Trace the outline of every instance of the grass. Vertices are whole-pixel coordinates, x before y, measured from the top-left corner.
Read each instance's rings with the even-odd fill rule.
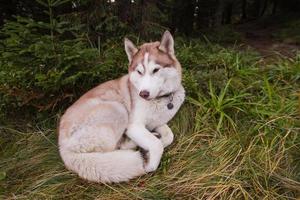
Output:
[[[165,152],[158,171],[133,180],[128,183],[114,184],[109,185],[90,183],[80,179],[74,174],[66,170],[58,154],[55,116],[43,122],[33,123],[27,120],[23,123],[8,123],[0,128],[0,199],[155,199],[296,199],[300,197],[300,123],[299,110],[300,60],[298,56],[293,59],[282,59],[270,64],[266,65],[254,54],[221,48],[210,44],[204,47],[191,42],[178,51],[178,55],[184,66],[190,66],[184,70],[184,82],[188,95],[185,104],[170,124],[175,136],[175,141]]]

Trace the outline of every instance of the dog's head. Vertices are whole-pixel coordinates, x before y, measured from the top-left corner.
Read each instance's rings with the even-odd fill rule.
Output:
[[[129,79],[132,84],[136,89],[141,97],[147,100],[150,100],[163,95],[176,91],[180,87],[181,83],[181,66],[175,56],[174,49],[174,41],[172,36],[168,30],[163,35],[160,42],[153,42],[144,44],[138,48],[132,43],[129,39],[125,38],[125,48],[129,61]]]

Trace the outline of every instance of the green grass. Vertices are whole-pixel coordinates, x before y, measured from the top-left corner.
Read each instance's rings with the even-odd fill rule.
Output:
[[[58,154],[57,142],[56,125],[51,119],[43,122],[35,123],[25,120],[26,123],[8,123],[0,128],[0,199],[155,199],[288,199],[296,199],[300,197],[300,122],[299,111],[300,61],[299,57],[292,59],[281,59],[274,63],[266,65],[254,54],[247,52],[242,53],[231,49],[225,49],[211,45],[204,47],[192,42],[181,46],[182,50],[177,53],[185,68],[184,81],[188,96],[185,104],[170,124],[175,136],[175,142],[166,149],[160,166],[157,171],[133,180],[128,183],[106,185],[86,182],[64,168],[63,164]]]

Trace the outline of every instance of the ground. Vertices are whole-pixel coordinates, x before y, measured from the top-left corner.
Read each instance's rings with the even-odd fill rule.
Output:
[[[279,56],[294,57],[296,53],[300,50],[300,45],[299,41],[292,37],[286,36],[282,38],[280,35],[286,29],[282,28],[283,23],[277,24],[273,22],[271,23],[266,20],[259,21],[255,21],[248,23],[236,26],[235,29],[238,32],[242,34],[242,42],[247,46],[251,47],[257,51],[260,52],[263,58],[267,59],[270,57]],[[287,31],[289,31],[290,27],[289,28]],[[298,24],[298,19],[297,22]]]

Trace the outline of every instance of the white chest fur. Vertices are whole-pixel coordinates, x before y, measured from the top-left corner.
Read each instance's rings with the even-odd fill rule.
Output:
[[[185,97],[185,92],[183,87],[181,85],[180,89],[175,92],[172,99],[168,98],[170,97],[165,97],[153,100],[148,101],[140,98],[136,100],[133,112],[131,116],[130,117],[132,123],[140,123],[146,125],[147,130],[152,130],[166,123],[171,120],[179,109],[183,102]],[[173,108],[168,108],[168,107],[169,102],[173,104]]]

